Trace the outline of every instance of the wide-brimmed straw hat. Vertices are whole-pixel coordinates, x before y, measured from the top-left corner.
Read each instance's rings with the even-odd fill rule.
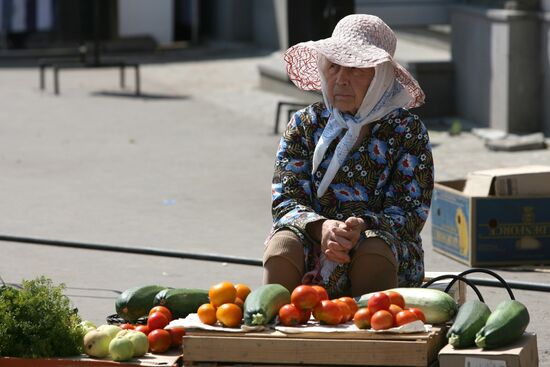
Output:
[[[345,17],[338,22],[330,38],[299,43],[289,48],[284,55],[288,76],[299,89],[306,90],[321,90],[321,79],[319,73],[317,60],[319,53],[325,56],[329,61],[344,66],[365,68],[372,67],[388,61],[394,66],[396,80],[404,86],[411,96],[411,102],[406,107],[410,108],[420,106],[424,101],[424,94],[418,83],[408,71],[393,59],[397,42],[395,34],[388,25],[376,16],[364,14],[353,14]]]

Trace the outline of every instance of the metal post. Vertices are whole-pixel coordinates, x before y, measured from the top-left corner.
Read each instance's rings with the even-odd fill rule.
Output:
[[[120,88],[123,89],[125,88],[125,65],[123,62],[120,66]]]
[[[55,66],[53,67],[54,83],[54,91],[55,95],[59,95],[59,85],[58,74],[58,70],[59,70],[57,66]]]
[[[40,64],[39,68],[40,80],[40,90],[44,90],[45,88],[45,71],[46,65],[44,64]]]
[[[138,96],[141,94],[140,89],[140,77],[139,64],[136,64],[135,67],[135,74],[136,92],[136,96]]]

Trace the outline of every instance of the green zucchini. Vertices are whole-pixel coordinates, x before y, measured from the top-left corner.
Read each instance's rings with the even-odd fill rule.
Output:
[[[395,288],[390,290],[400,293],[404,298],[406,307],[411,308],[415,307],[422,310],[426,318],[426,323],[431,324],[436,324],[445,323],[452,319],[456,314],[458,308],[455,300],[448,294],[440,290],[429,288]],[[369,298],[377,292],[361,295],[357,301],[359,308],[367,307]]]
[[[127,289],[118,296],[115,302],[116,313],[125,320],[133,323],[139,318],[147,315],[149,311],[153,306],[155,295],[166,287],[155,285],[150,285],[146,286],[140,286]]]
[[[265,325],[271,322],[278,313],[281,307],[291,302],[290,293],[285,287],[279,284],[266,284],[252,291],[247,297],[244,303],[244,321],[245,325]]]
[[[459,309],[453,324],[446,335],[450,344],[457,349],[471,347],[475,345],[475,340],[477,332],[484,326],[491,312],[488,306],[484,303],[475,299],[474,300],[466,301]]]
[[[502,347],[512,343],[521,337],[529,323],[530,317],[527,309],[521,302],[514,300],[508,300],[500,303],[490,315],[485,325],[476,335],[475,344],[481,348],[490,349]]]
[[[153,305],[155,306],[159,305],[167,307],[171,312],[174,319],[181,318],[185,318],[188,314],[196,312],[199,307],[200,306],[205,303],[209,303],[208,290],[200,289],[177,288],[173,289],[164,289],[157,293],[154,298]]]

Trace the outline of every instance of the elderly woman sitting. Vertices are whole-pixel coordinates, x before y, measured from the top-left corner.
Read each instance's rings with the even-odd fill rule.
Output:
[[[314,104],[294,114],[281,139],[277,153],[272,188],[273,228],[267,240],[264,255],[264,283],[279,283],[291,290],[301,284],[320,284],[327,289],[331,297],[346,295],[354,296],[398,286],[418,286],[424,277],[423,251],[420,232],[428,216],[433,186],[433,164],[428,132],[419,118],[407,110],[423,104],[424,94],[415,79],[393,59],[397,40],[392,30],[377,16],[356,14],[345,17],[337,24],[331,38],[300,43],[290,48],[284,55],[290,79],[302,90],[321,90],[324,102]]]

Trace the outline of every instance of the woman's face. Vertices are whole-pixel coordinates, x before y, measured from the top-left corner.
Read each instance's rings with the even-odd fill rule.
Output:
[[[337,108],[339,111],[355,115],[361,105],[375,74],[375,68],[359,68],[342,66],[331,62],[327,60],[324,69],[324,73],[326,81],[329,101],[333,107]]]

